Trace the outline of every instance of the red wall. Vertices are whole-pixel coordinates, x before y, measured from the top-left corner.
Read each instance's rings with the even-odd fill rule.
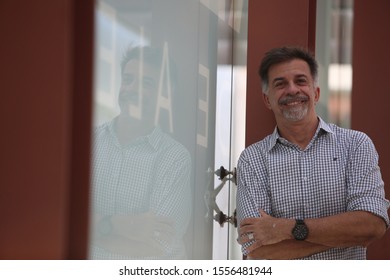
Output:
[[[390,38],[389,34],[390,22],[389,17],[390,5],[390,1],[386,0],[369,1],[361,0],[355,0],[354,5],[354,23],[353,46],[353,80],[352,103],[352,128],[363,131],[371,137],[375,144],[379,154],[381,171],[385,185],[386,197],[390,199],[390,134],[387,121],[390,121],[390,112],[389,108],[390,100],[390,93],[387,85],[390,75],[390,57],[389,50]],[[368,252],[369,259],[390,259],[390,235],[389,230],[384,238],[370,246]]]
[[[1,154],[0,161],[0,185],[1,189],[0,202],[0,209],[2,224],[0,232],[0,259],[57,259],[82,258],[86,256],[88,217],[88,202],[90,113],[92,86],[92,55],[93,1],[59,0],[25,1],[2,0],[0,6],[0,32],[1,36],[0,53],[0,72],[2,92],[0,118],[2,131],[0,139]]]

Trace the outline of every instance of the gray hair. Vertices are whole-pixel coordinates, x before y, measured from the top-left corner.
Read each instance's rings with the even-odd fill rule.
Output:
[[[261,78],[262,82],[262,89],[263,93],[268,94],[269,84],[269,70],[273,65],[281,63],[290,61],[294,59],[300,59],[305,61],[308,65],[310,69],[311,74],[315,84],[319,83],[318,82],[318,64],[316,60],[312,54],[306,50],[300,47],[282,47],[278,48],[274,48],[267,52],[261,62],[258,72]]]

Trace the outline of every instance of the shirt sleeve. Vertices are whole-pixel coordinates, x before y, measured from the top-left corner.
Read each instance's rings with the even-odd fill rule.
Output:
[[[385,198],[384,185],[378,163],[378,154],[372,141],[367,135],[361,133],[355,138],[356,142],[351,153],[350,161],[348,165],[347,174],[347,192],[348,196],[347,207],[347,211],[357,211],[357,210],[370,212],[382,218],[385,222],[387,227],[389,227],[389,219],[388,215],[389,201]]]
[[[259,210],[262,209],[271,214],[270,200],[267,191],[267,184],[266,167],[265,162],[260,155],[256,155],[253,151],[247,150],[241,154],[237,167],[237,195],[236,197],[237,213],[238,230],[239,230],[241,221],[246,218],[253,217],[259,217]],[[242,244],[242,254],[247,255],[246,248],[250,246],[253,242],[253,241]]]
[[[189,153],[182,148],[176,147],[165,151],[164,156],[160,158],[159,167],[156,171],[156,178],[154,188],[151,199],[151,209],[156,215],[169,218],[174,224],[175,233],[173,237],[176,242],[180,242],[187,230],[192,212],[192,207],[190,180],[191,164],[191,159]],[[162,241],[157,237],[156,239],[160,242],[168,253],[175,248],[168,243]]]

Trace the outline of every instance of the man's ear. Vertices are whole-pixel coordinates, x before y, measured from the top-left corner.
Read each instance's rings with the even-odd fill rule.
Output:
[[[315,89],[315,103],[316,105],[319,100],[320,98],[320,89],[321,88],[317,87]]]
[[[261,95],[263,96],[263,100],[265,105],[268,109],[271,109],[271,107],[268,95],[264,93]]]

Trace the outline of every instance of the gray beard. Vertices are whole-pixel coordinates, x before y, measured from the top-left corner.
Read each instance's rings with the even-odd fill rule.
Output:
[[[295,108],[287,109],[283,111],[283,114],[285,118],[291,121],[299,121],[303,119],[307,114],[308,110],[308,106],[304,105],[306,106],[300,106]]]

